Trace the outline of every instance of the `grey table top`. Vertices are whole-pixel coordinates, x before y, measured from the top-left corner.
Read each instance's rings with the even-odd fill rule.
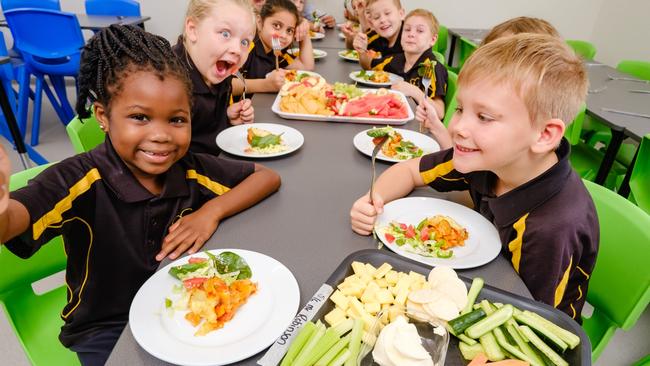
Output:
[[[349,211],[353,202],[369,189],[370,159],[356,150],[352,143],[352,136],[370,126],[350,123],[293,121],[281,119],[269,109],[276,95],[257,93],[253,100],[257,122],[281,123],[296,128],[305,136],[305,142],[301,149],[288,156],[259,162],[277,171],[282,176],[282,186],[279,191],[254,207],[224,221],[203,249],[242,248],[264,253],[280,261],[292,271],[299,284],[302,307],[326,280],[346,256],[361,249],[377,248],[373,238],[354,234],[350,228]],[[500,254],[495,260],[481,267],[458,271],[462,275],[470,277],[481,276],[488,284],[530,298],[530,293],[507,260]],[[128,326],[119,340],[106,365],[167,365],[143,350],[136,342]],[[316,70],[330,81],[348,81],[348,74],[358,68],[357,64],[344,61],[331,55],[317,63]],[[428,189],[418,189],[411,195],[439,197],[458,200],[458,193],[441,193]],[[236,364],[241,365],[254,365],[264,352]],[[418,128],[417,122],[412,121],[403,127],[414,130]],[[378,173],[384,170],[390,165],[377,162]]]
[[[113,24],[132,25],[142,24],[146,21],[152,19],[148,16],[113,16],[93,15],[89,15],[80,13],[76,15],[81,29],[95,30],[105,28]],[[7,27],[8,25],[6,19],[2,18],[0,21],[0,27]]]
[[[326,34],[325,38],[317,40],[312,40],[312,47],[318,49],[325,49],[329,54],[330,50],[328,49],[337,49],[337,50],[345,48],[345,43],[344,39],[340,38],[339,35],[340,31],[335,28],[333,29],[326,29],[325,34]]]

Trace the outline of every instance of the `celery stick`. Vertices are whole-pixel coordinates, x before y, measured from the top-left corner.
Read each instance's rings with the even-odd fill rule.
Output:
[[[338,355],[340,351],[348,345],[351,335],[347,335],[339,340],[336,344],[329,349],[315,364],[315,366],[326,366]]]
[[[536,313],[531,311],[525,310],[524,314],[528,315],[538,320],[550,331],[561,339],[569,345],[570,349],[573,349],[580,344],[580,337],[570,331],[563,328]]]
[[[523,325],[519,327],[519,328],[536,348],[552,361],[555,365],[560,366],[569,366],[568,362],[567,362],[558,354],[535,334],[535,332],[527,326]]]
[[[338,333],[339,337],[341,337],[345,334],[351,330],[354,324],[354,320],[351,318],[347,318],[347,319],[341,322],[332,328]]]
[[[318,360],[333,346],[341,339],[334,329],[331,328],[326,330],[324,335],[320,339],[316,345],[310,353],[308,361],[306,365],[311,366]]]
[[[348,349],[350,356],[345,363],[346,366],[356,366],[357,362],[357,358],[359,353],[364,325],[363,320],[359,319],[355,319],[355,323],[351,333],[351,337]]]
[[[318,342],[325,333],[326,329],[325,325],[317,323],[316,325],[316,329],[310,338],[305,344],[300,352],[292,364],[292,366],[297,366],[302,364],[306,364],[309,360],[312,351]]]
[[[301,350],[304,345],[311,336],[316,328],[315,324],[312,322],[307,322],[299,331],[289,347],[285,356],[280,365],[281,366],[290,366],[294,360]]]
[[[468,299],[465,307],[461,310],[461,315],[471,312],[474,304],[484,284],[484,279],[477,277],[473,279],[469,292],[468,290]]]
[[[344,348],[328,366],[341,366],[345,364],[347,360],[348,360],[352,357],[350,357],[350,352],[348,348]]]

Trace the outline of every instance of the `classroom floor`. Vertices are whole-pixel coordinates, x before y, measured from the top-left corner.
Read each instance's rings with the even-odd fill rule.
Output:
[[[650,310],[646,309],[634,328],[627,332],[617,331],[613,339],[594,366],[625,366],[630,365],[650,353]],[[58,161],[73,155],[74,151],[69,141],[63,125],[58,119],[47,99],[44,98],[41,120],[40,143],[35,149],[49,161]],[[13,333],[4,313],[0,311],[0,354],[2,358],[0,364],[18,366],[29,365],[18,341]],[[57,274],[43,281],[36,286],[37,292],[43,292],[63,284],[63,274]],[[1,143],[9,155],[12,165],[12,172],[23,170],[18,156],[6,139],[0,136]],[[72,87],[67,94],[72,97],[75,95]]]

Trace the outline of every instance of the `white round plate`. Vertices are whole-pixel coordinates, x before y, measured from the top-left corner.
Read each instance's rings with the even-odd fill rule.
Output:
[[[449,201],[435,198],[423,197],[409,197],[392,201],[384,206],[384,212],[378,216],[375,226],[377,231],[389,225],[390,221],[395,221],[416,226],[422,219],[436,215],[445,215],[454,219],[458,224],[467,229],[469,236],[463,247],[453,247],[453,256],[449,258],[440,258],[426,257],[406,251],[394,243],[388,243],[383,235],[377,234],[381,241],[392,251],[402,256],[430,266],[444,265],[457,269],[474,268],[492,261],[499,253],[501,249],[501,242],[496,227],[479,213],[465,206]]]
[[[323,78],[321,77],[323,76],[318,73],[312,71],[300,70],[295,70],[297,75],[302,74],[308,74],[309,76],[318,77]]]
[[[304,136],[296,129],[284,125],[268,123],[255,123],[253,124],[243,124],[230,127],[219,133],[216,139],[216,143],[220,149],[230,154],[243,157],[254,158],[267,158],[280,156],[289,154],[300,148],[304,142]],[[249,127],[254,127],[266,130],[276,134],[282,134],[282,141],[287,147],[286,151],[268,154],[262,154],[254,152],[248,152],[244,151],[249,147],[247,140],[247,131]]]
[[[346,37],[344,33],[343,32],[339,32],[338,34],[339,38],[344,39],[346,39]]]
[[[312,34],[314,35],[310,35],[310,38],[313,40],[319,40],[325,38],[325,34],[324,33],[316,32]]]
[[[327,56],[327,52],[323,50],[317,49],[312,49],[313,53],[314,59],[321,59],[326,57]],[[298,56],[300,51],[299,48],[292,48],[287,51],[290,55],[294,56]]]
[[[389,75],[389,81],[385,83],[381,83],[370,81],[358,76],[361,71],[354,71],[349,74],[350,79],[358,83],[373,86],[390,86],[394,83],[405,80],[400,76],[392,73],[388,73]],[[375,71],[367,70],[366,73],[367,75],[371,75]]]
[[[355,57],[349,54],[350,50],[342,50],[338,52],[338,56],[343,59],[350,61],[357,62],[359,61],[358,57],[359,56]]]
[[[295,316],[300,300],[299,288],[294,276],[283,264],[272,258],[256,252],[236,249],[209,250],[215,255],[223,251],[231,251],[243,257],[251,268],[253,276],[251,280],[257,283],[258,291],[249,298],[247,302],[238,309],[233,318],[220,329],[211,332],[203,336],[194,336],[195,328],[184,317],[184,311],[176,311],[171,316],[165,309],[165,298],[171,296],[173,286],[181,283],[167,273],[172,266],[188,263],[188,257],[179,259],[161,269],[145,282],[136,295],[131,306],[129,316],[129,325],[135,339],[144,350],[163,361],[181,365],[205,366],[210,365],[225,365],[245,359],[267,348],[279,337]],[[203,253],[197,253],[194,257],[208,257]]]
[[[402,135],[403,140],[407,140],[412,142],[423,150],[423,155],[435,152],[440,150],[439,144],[432,138],[419,132],[398,128],[394,128],[394,130]],[[359,151],[368,156],[372,156],[372,152],[375,146],[372,141],[372,137],[368,136],[367,133],[370,129],[358,133],[353,139],[353,144]],[[402,160],[386,156],[381,150],[376,157],[377,159],[389,162],[396,162],[405,161]]]

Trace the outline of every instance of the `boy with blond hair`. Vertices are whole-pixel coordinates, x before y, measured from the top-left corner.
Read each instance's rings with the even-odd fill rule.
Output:
[[[387,56],[403,52],[400,38],[405,12],[401,5],[400,0],[366,0],[366,11],[367,19],[373,29],[367,33],[359,32],[355,37],[353,43],[353,48],[359,53],[359,62],[363,69],[370,69],[372,60],[378,52],[383,56]]]
[[[522,33],[528,33],[545,34],[560,38],[559,33],[554,26],[544,19],[522,16],[507,20],[493,27],[483,40],[482,46],[502,37],[514,35]]]
[[[458,108],[449,126],[450,137],[445,150],[397,164],[387,170],[376,182],[372,204],[367,194],[356,201],[351,210],[351,224],[355,232],[366,236],[372,231],[377,214],[382,212],[384,203],[407,195],[416,187],[426,185],[440,191],[469,190],[475,209],[494,224],[499,231],[503,251],[536,300],[552,305],[579,321],[587,290],[588,280],[596,260],[599,236],[598,221],[593,203],[579,176],[572,170],[568,162],[569,144],[563,137],[566,121],[571,121],[584,101],[587,88],[586,72],[582,62],[562,40],[551,36],[526,33],[502,38],[477,49],[464,66],[458,78]]]

